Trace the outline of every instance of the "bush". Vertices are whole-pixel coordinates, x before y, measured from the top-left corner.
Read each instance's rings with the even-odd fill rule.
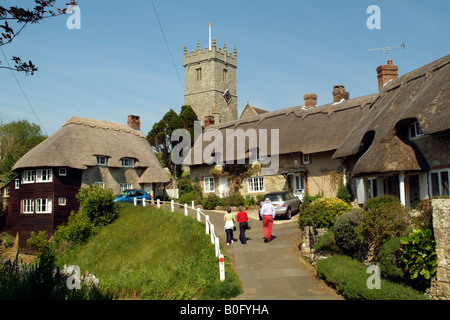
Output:
[[[388,202],[372,203],[368,210],[363,211],[364,215],[363,222],[361,226],[361,233],[366,243],[375,250],[374,253],[377,254],[383,243],[394,237],[403,236],[407,228],[409,227],[411,220],[408,210],[395,200],[394,202]]]
[[[302,229],[306,226],[314,226],[318,228],[327,228],[333,226],[338,216],[350,210],[351,210],[351,206],[343,201],[337,198],[326,198],[322,197],[315,200],[308,205],[304,210],[300,212],[299,219],[299,225]]]
[[[334,227],[331,227],[324,233],[314,245],[313,248],[316,252],[319,252],[327,254],[339,253],[341,251],[340,250],[336,243],[335,238],[335,234]]]
[[[350,204],[353,199],[353,196],[351,192],[348,187],[343,185],[339,189],[336,197],[340,199],[349,204]]]
[[[350,256],[354,257],[358,252],[362,238],[360,231],[360,226],[363,220],[363,216],[361,210],[357,209],[354,209],[343,214],[337,218],[334,227],[335,240],[338,247],[342,249],[344,253]]]
[[[114,201],[115,197],[111,189],[105,189],[99,186],[95,185],[91,185],[87,188],[82,188],[79,192],[76,197],[80,203],[80,210],[87,214],[88,218],[93,222],[94,226],[101,225],[105,225],[110,223],[117,217],[118,213],[116,206]]]
[[[197,195],[194,194],[189,192],[184,194],[179,198],[177,202],[181,203],[179,204],[183,204],[187,203],[189,205],[194,201],[197,199]]]
[[[397,282],[401,281],[404,275],[403,270],[399,266],[399,259],[401,252],[401,246],[400,237],[396,237],[389,240],[383,244],[378,254],[380,264],[379,265],[381,273],[386,278]]]
[[[68,224],[60,225],[54,235],[55,242],[58,246],[64,242],[76,245],[86,243],[89,237],[94,234],[94,226],[86,213],[82,211],[76,212],[77,211],[72,211],[69,217]]]
[[[330,284],[334,286],[338,292],[342,293],[347,299],[384,300],[425,300],[426,298],[423,294],[411,288],[395,283],[390,282],[384,279],[380,279],[380,289],[369,289],[367,284],[371,274],[367,272],[367,268],[356,260],[344,255],[335,255],[326,259],[317,261],[317,269],[318,275]]]
[[[27,239],[27,245],[33,248],[37,251],[37,255],[40,256],[42,253],[48,242],[47,232],[45,231],[41,231],[37,234],[33,231],[31,231],[30,236],[31,237]]]
[[[202,205],[205,210],[214,210],[216,207],[225,205],[224,204],[224,201],[220,197],[213,193],[205,197],[202,202]]]
[[[179,194],[180,200],[183,195],[190,193],[193,194],[197,197],[201,197],[202,191],[202,189],[200,185],[198,180],[192,180],[187,176],[182,176],[181,178],[177,180],[178,187],[179,191]]]
[[[429,286],[431,277],[436,273],[437,259],[435,248],[435,241],[433,237],[431,229],[426,227],[422,229],[415,229],[406,237],[401,238],[402,245],[400,260],[401,264],[404,268],[405,273],[409,276],[411,280],[414,280],[414,285],[421,289]]]
[[[374,213],[378,212],[383,208],[385,204],[390,203],[400,203],[400,200],[396,197],[392,195],[383,195],[367,200],[364,205],[363,210],[368,211],[370,211]]]
[[[234,193],[224,199],[224,205],[227,206],[235,206],[233,207],[244,206],[245,204],[245,198],[239,193]]]
[[[253,206],[256,204],[256,201],[254,197],[247,197],[249,198],[245,198],[244,206],[248,207]]]

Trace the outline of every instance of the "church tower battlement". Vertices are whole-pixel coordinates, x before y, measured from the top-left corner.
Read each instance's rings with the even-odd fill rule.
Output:
[[[209,119],[213,118],[215,124],[236,120],[238,116],[236,80],[237,58],[237,52],[235,46],[232,53],[227,51],[226,42],[223,48],[217,48],[214,37],[211,46],[204,49],[202,49],[199,41],[195,51],[188,52],[186,46],[184,46],[184,61],[183,65],[185,69],[185,105],[190,105],[196,113],[198,118],[204,123],[205,119]]]

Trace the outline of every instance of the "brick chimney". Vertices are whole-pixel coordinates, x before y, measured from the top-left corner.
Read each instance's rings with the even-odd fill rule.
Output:
[[[214,125],[215,123],[214,116],[205,116],[204,125],[205,129],[211,125]]]
[[[335,85],[333,88],[332,95],[333,93],[333,103],[337,103],[341,101],[343,99],[348,101],[350,93],[346,91],[345,90],[345,86],[343,85]]]
[[[128,115],[128,118],[127,125],[134,129],[139,130],[140,130],[140,117],[135,115]]]
[[[317,106],[317,94],[311,93],[307,94],[306,94],[302,97],[304,97],[304,108],[312,108]]]
[[[385,65],[382,65],[377,68],[377,72],[378,82],[379,91],[382,91],[381,90],[385,84],[391,80],[399,78],[398,77],[398,66],[394,65],[392,60],[388,60],[387,63],[389,64]]]

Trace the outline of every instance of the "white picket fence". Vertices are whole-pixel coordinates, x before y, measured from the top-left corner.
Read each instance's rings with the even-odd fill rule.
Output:
[[[189,217],[189,210],[194,210],[196,213],[196,217],[197,221],[202,222],[202,217],[204,218],[205,224],[205,230],[206,234],[210,235],[211,241],[215,248],[215,254],[219,261],[219,265],[220,281],[224,282],[225,278],[225,272],[224,257],[220,250],[220,244],[219,239],[216,235],[214,227],[210,220],[209,215],[207,215],[198,208],[196,208],[193,200],[190,207],[186,204],[175,203],[174,200],[168,201],[160,201],[158,198],[156,204],[157,208],[161,208],[161,204],[170,204],[170,208],[171,212],[175,212],[175,206],[178,206],[184,209],[184,215]],[[137,206],[140,202],[142,206],[146,206],[153,205],[153,200],[138,199],[134,199],[134,205]]]

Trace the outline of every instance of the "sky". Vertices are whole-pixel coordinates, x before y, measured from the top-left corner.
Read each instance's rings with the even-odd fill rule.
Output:
[[[317,93],[319,106],[332,102],[332,87],[342,83],[353,98],[378,92],[376,68],[387,62],[387,54],[384,50],[370,51],[368,49],[405,45],[405,49],[397,48],[390,51],[390,57],[399,68],[399,76],[403,75],[450,53],[450,0],[415,1],[407,0],[282,0],[278,1],[234,0],[223,1],[139,0],[128,1],[108,0],[78,0],[80,12],[79,29],[68,29],[66,20],[75,18],[75,13],[53,18],[29,26],[10,44],[1,47],[6,57],[19,56],[25,61],[31,60],[40,68],[33,76],[27,76],[0,68],[0,117],[4,123],[25,119],[41,126],[45,134],[52,135],[72,116],[84,117],[126,124],[128,115],[139,115],[141,119],[141,131],[146,135],[170,108],[178,113],[184,103],[184,82],[183,49],[186,44],[188,52],[195,50],[199,40],[202,48],[208,47],[208,21],[212,26],[212,34],[220,48],[226,42],[229,50],[237,48],[237,91],[239,116],[247,103],[269,111],[304,105],[303,94]],[[0,0],[0,5],[6,7],[17,5],[28,8],[34,6],[34,0]],[[372,23],[379,22],[379,29],[368,28],[367,20]],[[375,12],[367,9],[373,5],[379,7],[379,15],[374,16]],[[64,9],[66,1],[56,0],[56,6]],[[0,62],[4,67],[7,63],[0,51]]]

